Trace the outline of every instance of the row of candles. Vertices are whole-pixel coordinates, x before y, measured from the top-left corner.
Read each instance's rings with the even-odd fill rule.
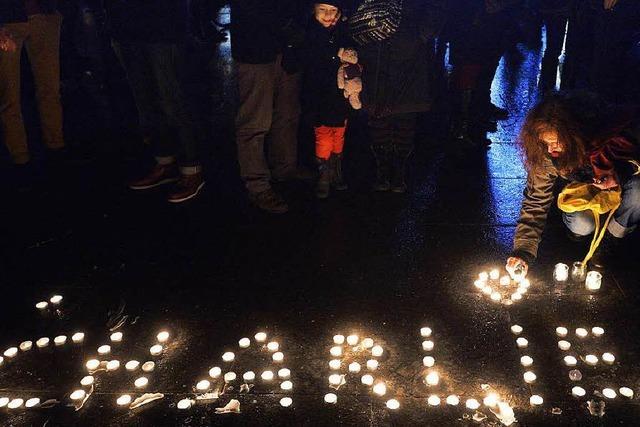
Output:
[[[478,277],[474,282],[474,286],[483,294],[489,297],[492,302],[510,305],[523,299],[523,296],[528,290],[531,284],[529,280],[517,274],[514,279],[507,275],[500,276],[500,272],[497,268],[488,272],[484,271],[479,273]],[[515,290],[513,286],[515,284]]]
[[[553,276],[555,281],[560,283],[568,281],[570,274],[571,276],[571,280],[576,284],[584,282],[585,283],[585,287],[588,291],[593,292],[597,291],[601,288],[602,278],[602,274],[597,271],[590,271],[585,274],[586,266],[581,262],[575,262],[572,264],[571,271],[567,264],[559,263],[555,265]]]
[[[537,376],[531,368],[534,363],[534,359],[530,356],[525,354],[521,356],[520,361],[521,365],[527,370],[523,374],[523,378],[524,382],[530,385],[534,384],[537,380]],[[529,341],[524,336],[520,336],[525,331],[522,326],[516,324],[511,326],[511,330],[514,335],[518,336],[516,339],[516,346],[522,351],[529,348]],[[544,402],[543,397],[539,394],[532,394],[529,399],[530,404],[533,406],[541,406]]]
[[[208,397],[206,394],[212,391],[215,386],[210,381],[223,379],[225,387],[233,383],[237,380],[237,374],[232,371],[228,371],[223,374],[223,369],[218,366],[213,366],[208,373],[208,378],[202,379],[197,382],[194,389],[198,393],[204,393],[203,397]],[[283,364],[285,356],[280,348],[280,344],[276,341],[268,341],[268,337],[266,332],[259,332],[254,335],[254,339],[260,350],[266,350],[270,355],[272,362],[276,364]],[[293,389],[293,383],[291,380],[291,373],[290,369],[282,367],[275,372],[271,369],[265,369],[260,374],[260,379],[265,383],[271,383],[276,377],[281,381],[279,385],[280,390],[287,393]],[[199,400],[197,395],[196,399],[186,398],[180,400],[177,404],[178,409],[185,410],[190,408]],[[245,384],[251,384],[255,382],[257,375],[254,371],[247,371],[243,373],[242,378]],[[237,357],[235,352],[227,351],[220,357],[225,364],[230,364],[235,361]],[[238,345],[241,350],[249,349],[252,343],[250,338],[245,337],[238,340]],[[290,407],[293,403],[293,399],[288,396],[280,398],[280,405],[284,407]]]

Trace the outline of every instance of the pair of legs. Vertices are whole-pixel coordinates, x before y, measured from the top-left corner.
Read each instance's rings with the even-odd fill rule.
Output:
[[[50,149],[57,150],[64,147],[62,123],[62,108],[60,98],[60,29],[62,18],[60,14],[29,16],[27,23],[11,23],[3,26],[11,35],[18,47],[15,52],[0,52],[0,120],[5,143],[14,163],[25,164],[30,158],[21,109],[21,78],[20,61],[22,48],[25,47],[29,58],[35,82],[37,103],[40,115],[43,142]]]
[[[348,189],[343,180],[342,167],[342,155],[345,141],[346,121],[343,127],[318,126],[314,128],[315,138],[315,150],[319,173],[319,177],[316,189],[316,194],[318,198],[327,198],[332,184],[336,190],[343,190]]]
[[[634,231],[637,226],[640,222],[640,176],[634,176],[625,183],[622,187],[622,199],[620,207],[618,208],[608,226],[608,231],[614,238],[622,238]],[[591,211],[585,211],[568,214],[564,212],[563,217],[563,221],[572,233],[579,236],[587,236],[593,233],[595,226],[593,214]]]

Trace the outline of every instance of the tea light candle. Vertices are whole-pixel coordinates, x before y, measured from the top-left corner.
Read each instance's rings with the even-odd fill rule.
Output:
[[[274,376],[274,374],[272,371],[268,370],[264,371],[263,371],[261,375],[262,380],[266,381],[270,381],[273,380]]]
[[[55,295],[50,298],[50,302],[55,305],[56,305],[60,304],[63,299],[64,298],[60,295]]]
[[[39,348],[43,348],[48,346],[50,342],[50,339],[46,337],[42,337],[36,341],[36,346]]]
[[[222,373],[222,371],[220,367],[212,367],[208,372],[210,377],[214,379],[216,379],[220,377]]]
[[[117,405],[121,406],[125,406],[130,404],[132,400],[131,396],[126,394],[125,395],[121,395],[116,401]]]
[[[582,262],[574,262],[572,265],[571,273],[572,281],[576,283],[581,282],[585,280],[585,267]]]
[[[336,374],[331,374],[328,379],[331,386],[337,386],[341,385],[343,379],[342,375]]]
[[[152,372],[155,368],[155,362],[151,361],[146,361],[142,366],[142,371],[147,372]]]
[[[530,384],[536,381],[537,377],[535,373],[531,371],[528,371],[523,374],[523,378],[526,383]]]
[[[87,387],[85,386],[89,386],[93,384],[95,380],[93,376],[89,375],[84,377],[83,377],[80,382],[81,385]]]
[[[326,403],[331,404],[335,404],[337,401],[337,395],[333,393],[327,393],[324,397],[325,404]]]
[[[386,384],[382,382],[379,382],[374,385],[372,391],[377,395],[382,396],[386,394],[387,390]]]
[[[150,350],[149,350],[151,355],[156,356],[161,354],[163,350],[163,349],[162,345],[158,344],[151,346]]]
[[[388,409],[395,410],[399,409],[400,405],[399,401],[395,399],[391,399],[386,402],[386,406]]]
[[[170,335],[168,331],[162,331],[158,333],[156,337],[158,342],[163,343],[167,342],[170,337]]]
[[[293,383],[290,381],[283,381],[280,386],[281,389],[285,391],[289,391],[292,390],[293,386]]]
[[[277,352],[272,355],[272,360],[277,363],[279,363],[283,362],[284,358],[284,354],[281,352]]]
[[[10,358],[12,358],[16,356],[18,352],[18,348],[16,347],[10,347],[3,353],[5,357]]]
[[[426,340],[422,342],[422,347],[424,351],[432,351],[434,347],[434,342],[430,340]]]
[[[512,334],[518,335],[523,332],[523,328],[519,325],[514,325],[510,327]]]
[[[609,399],[613,399],[618,396],[617,395],[616,391],[610,388],[606,388],[602,390],[602,392],[603,396]]]
[[[251,343],[249,338],[243,338],[238,341],[238,343],[240,348],[247,348],[250,346],[250,342]]]
[[[530,398],[530,404],[534,406],[538,406],[543,404],[544,400],[543,400],[542,396],[536,395],[532,395]]]
[[[603,328],[601,327],[593,327],[592,330],[592,334],[597,337],[598,337],[602,336],[605,332]]]
[[[510,277],[505,275],[505,276],[500,277],[499,282],[500,285],[505,287],[510,285],[511,281]]]
[[[178,409],[183,410],[189,409],[193,405],[193,401],[190,399],[183,399],[178,402],[177,407]]]
[[[205,391],[210,389],[210,382],[207,380],[200,380],[196,385],[196,389],[200,391]]]
[[[564,327],[561,326],[556,328],[556,334],[560,337],[566,337],[568,333],[568,329],[565,327]]]
[[[579,370],[575,369],[574,369],[569,372],[569,377],[571,381],[581,381],[582,379],[582,374]]]
[[[133,371],[137,370],[140,364],[140,362],[136,360],[129,360],[125,365],[125,369],[128,371]]]
[[[333,359],[329,361],[329,365],[330,369],[335,370],[336,370],[340,369],[341,365],[341,360],[337,359]]]
[[[235,372],[228,372],[224,374],[224,378],[223,376],[225,382],[228,383],[235,381],[237,378],[237,376]],[[264,377],[264,374],[263,375]]]
[[[25,403],[25,407],[27,408],[31,408],[35,407],[40,404],[40,399],[38,398],[29,398]]]
[[[0,408],[2,408],[6,407],[10,400],[6,397],[2,397],[1,399],[0,397]]]
[[[600,272],[594,271],[589,271],[587,274],[585,282],[585,286],[587,290],[592,291],[596,291],[600,289],[601,285],[602,278],[602,274]]]
[[[45,301],[41,301],[36,304],[36,308],[40,310],[43,310],[47,308],[48,307],[48,303]]]
[[[565,340],[561,340],[559,341],[558,342],[558,346],[561,350],[566,351],[570,349],[571,347],[571,343]]]
[[[69,395],[70,399],[75,401],[82,400],[85,398],[86,394],[85,390],[79,389],[74,391]]]
[[[576,366],[577,364],[577,360],[574,356],[568,355],[569,356],[565,356],[563,360],[567,366]]]
[[[554,270],[554,280],[555,280],[559,282],[563,282],[567,280],[569,275],[569,266],[563,263],[559,263],[555,265]]]
[[[280,405],[283,407],[289,407],[292,405],[293,401],[290,397],[282,397],[284,398],[280,399]]]
[[[520,292],[516,292],[511,295],[511,299],[514,301],[520,301],[522,298],[522,293]]]
[[[429,327],[422,327],[420,330],[420,335],[423,337],[427,338],[431,336],[433,332],[431,328]]]
[[[345,336],[343,335],[335,335],[334,334],[333,339],[334,344],[339,345],[340,345],[344,344],[345,340]]]
[[[106,363],[108,364],[106,365],[107,371],[114,371],[120,368],[120,362],[117,360],[112,360]]]
[[[572,389],[572,394],[573,396],[578,398],[580,397],[584,397],[586,394],[586,390],[583,388],[579,386],[574,386]]]
[[[54,344],[57,346],[61,346],[65,344],[67,340],[67,336],[63,335],[59,335],[54,338]]]
[[[286,379],[290,378],[291,374],[291,372],[290,370],[286,368],[283,368],[278,371],[278,377],[282,379]]]
[[[520,281],[519,286],[521,288],[528,289],[530,286],[530,280],[526,278],[525,278]]]
[[[626,387],[622,387],[618,390],[621,395],[630,399],[633,398],[634,394],[634,391],[630,388]]]
[[[144,377],[138,377],[134,382],[134,386],[137,388],[143,388],[147,386],[148,384],[148,378]]]
[[[98,348],[97,350],[98,354],[103,355],[109,354],[111,351],[111,347],[108,345],[103,345],[99,347]]]
[[[19,398],[17,398],[10,401],[7,406],[10,409],[17,409],[21,407],[24,403],[24,400]]]
[[[384,351],[382,347],[378,345],[376,345],[371,349],[373,357],[378,357],[382,356]]]
[[[123,333],[121,332],[116,332],[110,335],[110,340],[113,342],[118,343],[122,341],[123,337]]]
[[[523,337],[520,337],[516,339],[516,343],[519,349],[520,348],[526,348],[528,345],[528,341],[527,339]]]
[[[522,366],[527,367],[531,366],[533,363],[533,358],[527,355],[523,356],[522,356],[520,360]]]
[[[231,362],[235,360],[235,354],[232,352],[225,352],[222,356],[222,360],[225,362]]]
[[[598,357],[594,355],[590,354],[586,356],[585,357],[585,362],[590,365],[593,366],[595,366],[598,362]]]
[[[423,365],[426,367],[433,367],[435,364],[435,359],[431,356],[425,356],[423,359]]]
[[[279,347],[279,343],[275,341],[274,341],[267,343],[267,347],[268,351],[273,352],[274,352],[278,351]]]
[[[612,353],[606,352],[602,354],[602,360],[607,364],[613,364],[615,361],[615,357]]]
[[[479,272],[478,279],[485,282],[489,279],[489,274],[487,272],[484,271],[480,273]]]
[[[486,295],[491,295],[493,293],[493,289],[489,286],[484,286],[486,287],[482,288],[482,293]]]
[[[362,345],[365,349],[369,349],[374,347],[374,343],[373,339],[369,338],[366,338],[362,340]]]
[[[72,335],[72,341],[75,343],[82,343],[84,340],[85,334],[81,332],[77,332]]]
[[[448,405],[455,406],[459,405],[460,400],[458,396],[456,395],[450,395],[446,397],[446,402]]]
[[[100,361],[96,359],[91,359],[87,361],[85,365],[88,370],[93,371],[97,369],[100,365]]]
[[[265,342],[267,338],[267,334],[264,332],[259,332],[255,334],[254,339],[259,343]]]
[[[486,282],[484,281],[479,280],[475,280],[474,283],[474,285],[477,289],[482,290],[486,284]]]
[[[256,376],[255,377],[255,373],[252,371],[248,371],[243,374],[243,379],[246,381],[254,381]]]
[[[439,381],[439,375],[436,371],[428,373],[425,379],[427,385],[432,386],[438,385]]]
[[[375,370],[378,368],[379,364],[380,363],[376,360],[372,359],[366,362],[367,369],[370,370]]]
[[[491,300],[495,302],[497,302],[501,300],[501,294],[498,292],[493,292],[490,296]]]
[[[335,357],[339,357],[342,356],[343,352],[342,347],[338,346],[333,346],[335,347],[331,347],[330,352],[331,355]]]
[[[486,396],[483,400],[484,405],[490,407],[495,407],[497,404],[499,400],[499,396],[495,393],[490,393],[490,394]]]
[[[429,406],[439,406],[441,402],[440,398],[436,395],[430,395],[427,400]]]
[[[489,273],[489,278],[492,280],[498,280],[500,275],[500,273],[498,269],[492,269]]]
[[[471,398],[466,400],[465,405],[468,409],[475,410],[476,410],[480,407],[480,403],[475,399]]]
[[[353,362],[348,366],[349,372],[356,373],[360,372],[361,368],[361,366],[360,364],[356,362]]]
[[[580,338],[584,338],[588,336],[588,331],[584,328],[578,328],[575,330],[575,334]]]
[[[352,334],[354,335],[349,335],[346,340],[347,340],[348,345],[353,346],[357,345],[359,339],[358,335]]]
[[[361,379],[362,384],[369,386],[373,385],[374,381],[374,379],[372,375],[366,374],[362,376]]]

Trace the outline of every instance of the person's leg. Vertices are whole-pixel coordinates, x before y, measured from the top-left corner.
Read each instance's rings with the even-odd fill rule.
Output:
[[[318,167],[319,176],[316,188],[316,196],[322,199],[327,198],[329,194],[331,181],[332,181],[332,169],[330,163],[333,145],[333,128],[325,126],[314,127],[315,141],[315,148],[316,160]]]
[[[391,158],[393,147],[393,125],[389,117],[383,117],[381,118],[370,118],[368,124],[371,144],[371,148],[376,164],[376,180],[373,186],[374,191],[390,191],[390,180]]]
[[[595,223],[593,213],[590,211],[579,211],[581,212],[569,213],[563,213],[563,221],[571,233],[578,238],[587,236],[593,233],[595,228]]]
[[[561,15],[544,15],[543,20],[546,30],[546,49],[543,57],[539,84],[539,88],[543,91],[555,91],[558,71],[559,57],[561,53],[564,40],[567,18]]]
[[[269,162],[273,172],[273,176],[277,179],[285,179],[296,174],[298,169],[297,162],[298,127],[300,114],[300,73],[288,74],[280,64],[281,57],[278,57],[275,69],[275,81],[273,106],[273,120],[270,133]]]
[[[21,52],[25,39],[28,35],[29,24],[22,23],[18,24],[8,24],[4,26],[16,42],[17,48],[15,52],[0,52],[0,121],[4,141],[14,163],[19,164],[26,164],[30,158],[27,142],[27,138],[24,126],[21,108],[20,89],[21,81],[20,62]]]
[[[336,190],[342,191],[348,188],[344,180],[343,169],[343,153],[345,140],[346,126],[346,120],[345,122],[345,126],[333,128],[333,140],[332,155],[333,185]]]
[[[393,153],[391,177],[391,191],[399,193],[403,193],[407,190],[406,179],[407,160],[413,151],[417,122],[417,113],[408,113],[406,114],[396,115],[392,116],[393,124]]]
[[[58,150],[64,147],[62,111],[60,96],[60,30],[62,19],[60,14],[52,15],[36,15],[29,17],[30,35],[25,44],[33,73],[43,138],[43,142],[50,149]]]
[[[608,227],[608,231],[615,237],[622,238],[634,231],[637,226],[640,222],[640,176],[634,176],[625,183],[622,188],[622,198],[621,205],[616,211]]]

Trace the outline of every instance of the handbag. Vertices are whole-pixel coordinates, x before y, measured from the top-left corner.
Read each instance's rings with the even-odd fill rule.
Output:
[[[363,0],[349,19],[349,26],[352,38],[361,46],[371,43],[378,42],[386,40],[396,33],[400,25],[402,13],[403,0]]]

